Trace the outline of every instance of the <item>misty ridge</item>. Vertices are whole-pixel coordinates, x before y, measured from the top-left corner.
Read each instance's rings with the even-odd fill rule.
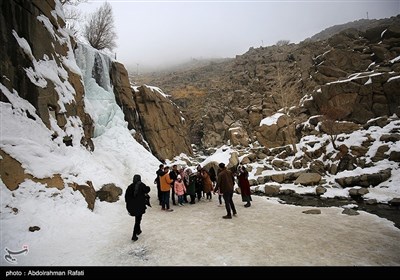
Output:
[[[202,57],[192,57],[187,59],[177,58],[175,60],[170,58],[168,63],[158,64],[145,64],[133,63],[128,61],[124,63],[127,68],[129,73],[132,78],[142,75],[146,76],[153,75],[161,75],[173,72],[182,72],[216,64],[233,61],[235,57],[227,57],[223,58],[219,57],[210,57],[206,58]],[[375,28],[383,23],[389,23],[395,20],[397,17],[389,17],[391,18],[379,19],[361,19],[341,24],[336,25],[326,28],[312,36],[305,39],[298,44],[326,40],[334,35],[339,33],[347,29],[353,29],[364,32],[368,29]],[[285,38],[280,39],[272,46],[282,46],[290,44],[296,44]],[[269,46],[261,46],[258,47],[254,46],[249,46],[249,50],[256,48],[268,48]]]

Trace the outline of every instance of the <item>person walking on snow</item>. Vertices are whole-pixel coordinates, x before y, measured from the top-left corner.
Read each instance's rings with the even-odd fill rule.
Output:
[[[133,178],[133,182],[129,185],[125,193],[125,197],[126,207],[128,211],[131,216],[135,216],[135,221],[133,233],[132,238],[133,241],[137,241],[138,237],[142,232],[140,225],[141,224],[142,216],[145,212],[147,208],[146,205],[146,196],[150,191],[150,187],[141,182],[141,176],[137,174]]]
[[[217,187],[223,194],[223,198],[224,198],[227,215],[226,215],[221,218],[227,219],[231,219],[232,217],[231,210],[234,216],[235,215],[237,214],[233,200],[233,196],[234,178],[233,173],[229,170],[227,170],[224,163],[220,163],[218,167],[222,170],[218,173],[217,178]]]

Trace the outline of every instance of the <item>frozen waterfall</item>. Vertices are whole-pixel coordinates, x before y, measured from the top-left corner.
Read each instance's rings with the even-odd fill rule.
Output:
[[[98,51],[87,45],[82,44],[78,44],[75,54],[77,63],[82,72],[84,86],[85,88],[85,102],[86,110],[92,118],[95,124],[94,137],[97,137],[105,133],[107,129],[114,127],[127,127],[127,124],[124,119],[124,115],[120,107],[117,105],[110,80],[109,70],[112,62],[110,57]]]

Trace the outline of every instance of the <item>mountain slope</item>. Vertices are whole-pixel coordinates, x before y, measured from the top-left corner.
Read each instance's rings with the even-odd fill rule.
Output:
[[[354,106],[361,111],[349,116],[345,120],[362,123],[371,118],[395,113],[400,103],[394,92],[397,82],[390,84],[386,81],[399,75],[399,64],[396,58],[400,55],[399,46],[400,15],[389,19],[376,21],[372,28],[365,27],[365,31],[347,29],[324,40],[313,42],[309,41],[293,44],[256,48],[251,48],[244,55],[239,55],[232,61],[211,64],[200,68],[154,76],[146,77],[146,82],[156,85],[164,89],[182,109],[191,127],[191,142],[205,148],[229,143],[233,141],[229,130],[239,128],[245,131],[244,137],[248,137],[248,142],[260,141],[258,133],[261,119],[271,116],[284,107],[279,100],[279,92],[294,91],[296,100],[291,106],[299,106],[301,98],[325,87],[330,89],[331,95],[325,102],[335,102],[330,97],[350,92],[356,83],[367,82],[371,75],[371,85],[358,85],[358,92],[368,92],[368,97],[357,97]],[[316,107],[302,107],[292,112],[293,126],[305,121],[311,116],[321,114],[321,105],[328,105],[324,103]],[[284,127],[280,133],[294,134],[294,131]],[[368,79],[355,81],[354,76],[362,76]],[[374,101],[383,105],[375,105],[371,110]],[[374,93],[371,88],[380,88]],[[330,85],[339,80],[340,84]],[[287,140],[280,144],[289,144]]]

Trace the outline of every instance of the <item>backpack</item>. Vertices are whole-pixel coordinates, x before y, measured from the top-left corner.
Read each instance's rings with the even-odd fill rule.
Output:
[[[152,207],[150,203],[150,196],[147,192],[144,196],[145,196],[145,205],[149,205],[147,206]]]
[[[143,190],[141,190],[141,186],[142,182],[140,181],[138,181],[135,185],[134,193],[134,197],[136,197],[139,193],[139,191],[143,192]],[[145,203],[145,205],[149,205],[147,206],[151,207],[150,200],[150,195],[148,193],[144,193]]]

